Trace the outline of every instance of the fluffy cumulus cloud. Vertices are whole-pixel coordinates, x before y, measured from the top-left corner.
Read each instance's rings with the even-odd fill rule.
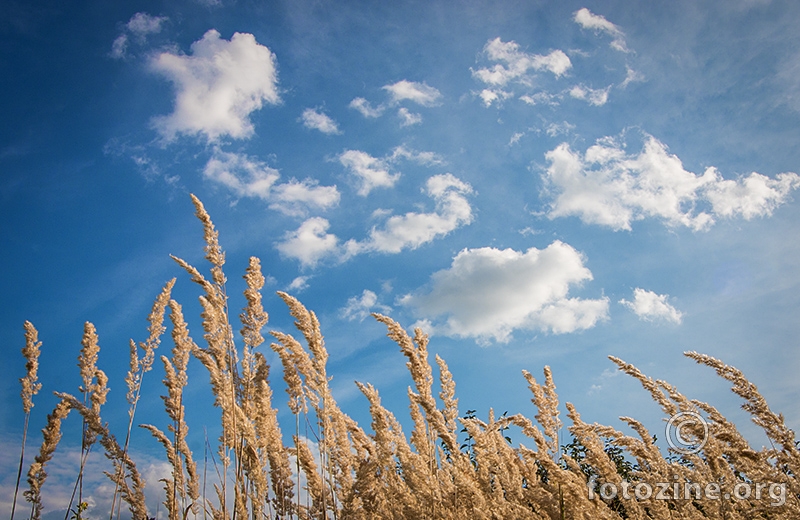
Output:
[[[793,173],[781,173],[774,179],[755,173],[738,180],[724,179],[714,167],[709,168],[700,176],[684,169],[679,157],[669,153],[666,146],[652,136],[646,136],[643,148],[638,154],[628,154],[623,144],[612,138],[601,139],[583,154],[573,151],[566,142],[545,154],[549,166],[542,176],[552,199],[548,213],[550,218],[576,216],[586,223],[606,226],[616,230],[630,230],[632,222],[649,217],[662,219],[668,226],[685,226],[695,230],[705,230],[715,222],[715,217],[729,217],[740,216],[746,219],[768,215],[788,198],[790,192],[800,186],[800,176]]]
[[[284,257],[298,260],[303,267],[314,267],[322,259],[336,252],[338,239],[335,235],[327,233],[330,225],[326,219],[319,217],[312,217],[303,222],[297,230],[288,232],[284,237],[283,241],[277,243],[276,248]]]
[[[388,218],[382,227],[372,227],[368,238],[362,241],[350,240],[345,244],[345,257],[366,252],[398,253],[405,249],[415,249],[439,237],[444,236],[461,226],[469,224],[472,219],[472,210],[466,196],[472,192],[471,186],[449,173],[432,176],[426,183],[426,193],[435,200],[435,211],[427,213],[410,212],[403,215],[395,215]]]
[[[342,133],[339,128],[336,122],[326,114],[314,109],[306,108],[301,117],[303,124],[306,128],[318,130],[323,133],[330,135]]]
[[[769,215],[787,199],[789,192],[800,186],[800,176],[793,173],[780,173],[773,179],[755,172],[744,178],[737,181],[723,179],[716,169],[712,169],[716,181],[706,189],[705,196],[711,203],[715,214],[724,217],[740,216],[748,220],[757,217]]]
[[[515,41],[503,42],[499,37],[487,42],[483,50],[485,55],[490,61],[497,62],[493,66],[472,70],[472,75],[477,79],[488,86],[480,92],[479,96],[487,107],[494,102],[513,97],[513,93],[503,89],[511,83],[518,83],[530,88],[535,84],[535,79],[531,72],[548,71],[557,78],[565,74],[572,66],[570,59],[563,51],[556,49],[545,55],[528,53],[521,50],[519,45]]]
[[[400,177],[400,173],[389,173],[389,166],[385,160],[374,157],[365,152],[357,150],[347,150],[338,156],[338,160],[351,174],[355,179],[358,186],[358,194],[362,196],[368,195],[373,189],[381,187],[385,188],[389,188],[393,187]]]
[[[174,111],[170,115],[157,117],[153,121],[154,126],[165,140],[173,140],[180,134],[205,136],[210,143],[226,136],[238,139],[250,137],[255,131],[249,117],[252,112],[261,108],[264,103],[277,104],[280,100],[277,84],[276,58],[268,48],[258,43],[252,34],[235,33],[230,41],[224,40],[216,30],[209,30],[202,38],[191,45],[191,56],[168,51],[157,54],[150,62],[152,70],[164,76],[174,84],[176,91]]]
[[[378,295],[372,291],[365,289],[360,296],[354,296],[348,299],[347,304],[340,311],[341,316],[350,321],[358,320],[362,321],[373,312],[377,312],[385,314],[391,313],[391,308],[378,302]]]
[[[608,298],[584,299],[569,296],[570,289],[592,278],[591,272],[584,264],[582,255],[568,244],[556,241],[544,249],[531,248],[524,252],[487,247],[478,249],[464,249],[454,258],[450,267],[433,274],[427,288],[401,298],[399,302],[409,307],[419,316],[441,317],[440,321],[427,321],[419,323],[429,332],[455,337],[471,337],[484,344],[493,341],[504,343],[510,341],[515,330],[537,330],[555,333],[568,333],[590,328],[608,317]]]
[[[488,42],[484,48],[484,52],[490,60],[500,62],[489,68],[482,68],[473,71],[473,75],[484,83],[495,86],[502,86],[514,80],[524,79],[530,70],[539,71],[546,70],[558,77],[566,73],[571,67],[571,62],[568,56],[561,50],[555,50],[546,55],[532,54],[521,51],[518,44],[514,41],[504,42],[498,37]]]
[[[268,202],[271,208],[288,215],[300,216],[305,215],[308,209],[324,210],[336,206],[341,198],[336,186],[319,186],[315,180],[307,179],[300,181],[293,179],[285,183],[278,183],[280,176],[279,172],[260,161],[244,154],[224,152],[217,149],[207,163],[203,171],[204,177],[226,187],[238,197],[256,197]]]
[[[402,80],[392,84],[381,87],[388,92],[390,96],[390,103],[395,104],[407,100],[423,106],[433,106],[437,104],[441,95],[439,90],[424,83],[413,82],[406,80]]]
[[[680,324],[682,320],[683,314],[667,302],[669,296],[665,294],[661,295],[655,293],[641,288],[634,288],[634,301],[628,301],[623,299],[619,302],[632,310],[640,319],[647,321],[665,321]]]
[[[124,25],[122,33],[115,39],[112,45],[111,57],[118,59],[125,58],[129,42],[129,37],[133,37],[136,42],[143,43],[148,35],[160,32],[164,23],[169,19],[163,16],[153,16],[143,12],[138,12]]]
[[[616,25],[610,22],[602,16],[594,14],[587,8],[583,8],[574,13],[574,21],[585,29],[592,30],[598,33],[604,33],[612,37],[611,47],[622,52],[629,52],[625,41],[624,34]]]

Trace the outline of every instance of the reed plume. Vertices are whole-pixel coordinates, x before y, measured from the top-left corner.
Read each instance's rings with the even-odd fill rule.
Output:
[[[32,396],[37,395],[42,386],[38,379],[38,360],[42,343],[38,339],[38,332],[31,322],[25,320],[24,324],[25,334],[25,347],[21,350],[26,362],[26,376],[20,379],[21,387],[21,396],[24,414],[24,420],[23,431],[19,462],[12,505],[11,520],[14,518],[24,462],[25,449],[27,440],[27,433],[31,410],[34,405]]]

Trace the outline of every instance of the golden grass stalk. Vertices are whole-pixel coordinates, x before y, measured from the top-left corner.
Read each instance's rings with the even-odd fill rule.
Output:
[[[165,448],[168,459],[173,466],[172,479],[165,483],[167,497],[165,504],[171,520],[181,519],[188,509],[198,512],[199,504],[199,478],[196,466],[187,443],[188,427],[185,418],[185,408],[183,404],[183,391],[189,381],[186,372],[190,354],[197,347],[189,335],[188,327],[184,319],[181,306],[173,300],[169,300],[170,316],[173,326],[172,336],[174,344],[172,351],[172,359],[161,356],[165,374],[164,384],[167,389],[167,395],[162,397],[167,415],[173,421],[167,426],[172,435],[172,440],[154,425],[141,425],[150,431]]]
[[[26,362],[26,376],[20,379],[21,387],[21,396],[24,414],[24,421],[19,463],[12,505],[11,520],[14,518],[23,467],[28,428],[31,410],[34,405],[32,396],[37,395],[42,386],[38,379],[38,360],[42,343],[38,339],[38,332],[31,322],[25,320],[24,324],[25,334],[25,347],[21,350]]]
[[[100,349],[95,326],[87,321],[84,325],[84,334],[81,342],[82,346],[78,360],[78,365],[83,384],[79,388],[83,401],[84,406],[90,405],[95,414],[99,416],[101,406],[105,403],[109,389],[107,385],[108,379],[104,372],[96,366]],[[97,440],[98,430],[89,427],[87,416],[82,414],[83,421],[81,445],[80,466],[67,511],[71,510],[77,493],[77,504],[83,503],[83,478],[86,465],[92,447]]]
[[[138,345],[131,339],[130,344],[130,361],[129,370],[125,380],[128,390],[126,397],[129,404],[129,419],[123,448],[117,459],[126,460],[136,411],[140,397],[144,374],[152,369],[156,350],[160,344],[160,339],[166,328],[163,324],[165,310],[168,304],[176,279],[173,278],[164,286],[154,302],[151,312],[148,317],[149,327],[149,338]],[[127,486],[125,482],[125,464],[118,464],[117,472],[112,479],[115,483],[115,487],[110,515],[110,520],[119,512],[117,506],[117,498],[120,492],[125,493]],[[139,359],[138,352],[140,347],[145,355]]]
[[[28,477],[29,489],[23,493],[27,501],[32,503],[30,519],[35,520],[40,520],[43,507],[41,495],[42,488],[47,478],[46,465],[51,459],[62,437],[61,426],[62,421],[68,416],[71,409],[67,402],[60,400],[47,418],[46,426],[42,429],[43,439],[40,449],[28,471]]]

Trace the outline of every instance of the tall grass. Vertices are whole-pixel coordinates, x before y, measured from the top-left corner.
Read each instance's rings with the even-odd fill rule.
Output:
[[[689,399],[665,381],[653,380],[620,359],[610,358],[621,370],[638,380],[668,416],[687,411],[702,415],[709,429],[704,447],[695,453],[662,455],[651,433],[636,419],[623,417],[635,434],[630,436],[607,426],[585,423],[574,406],[566,402],[572,443],[561,447],[560,403],[552,373],[546,366],[542,382],[524,370],[537,412],[532,420],[522,415],[498,416],[490,410],[486,419],[459,412],[456,385],[445,361],[437,356],[433,365],[429,359],[428,338],[419,328],[411,335],[390,317],[374,314],[405,357],[413,385],[408,391],[412,429],[407,435],[395,415],[383,406],[377,389],[368,383],[356,383],[368,402],[372,420],[370,433],[341,410],[331,392],[326,365],[328,357],[317,316],[289,294],[278,292],[294,319],[299,336],[273,330],[271,347],[280,361],[293,424],[281,426],[269,377],[271,371],[261,347],[268,318],[262,304],[263,276],[258,258],[251,258],[244,277],[246,304],[235,327],[228,304],[223,252],[214,225],[200,201],[193,196],[196,213],[204,228],[205,256],[211,266],[208,276],[182,259],[174,259],[201,289],[203,339],[198,343],[192,338],[180,305],[170,297],[175,280],[168,281],[152,306],[148,340],[130,345],[130,369],[127,375],[129,422],[121,427],[126,439],[121,446],[100,414],[108,392],[107,377],[96,365],[100,350],[94,325],[86,323],[79,365],[83,382],[79,397],[61,392],[43,430],[41,447],[28,471],[28,489],[23,493],[31,506],[29,519],[41,519],[48,465],[61,438],[61,424],[73,410],[83,418],[80,467],[76,468],[77,519],[86,513],[82,498],[82,478],[92,446],[99,443],[114,467],[106,476],[115,484],[110,519],[123,516],[118,507],[124,501],[134,520],[152,519],[145,500],[145,482],[130,455],[130,439],[145,374],[152,369],[169,314],[173,347],[170,356],[162,355],[166,431],[152,424],[141,424],[163,447],[171,472],[164,482],[164,509],[170,520],[202,517],[216,520],[305,519],[463,518],[600,519],[636,518],[691,519],[800,518],[800,454],[795,436],[741,372],[711,357],[689,351],[686,355],[730,381],[756,424],[762,427],[773,446],[756,451],[721,413],[709,404]],[[201,473],[188,443],[191,419],[184,404],[188,365],[197,361],[205,368],[222,429],[216,447],[213,494],[206,493],[206,466]],[[22,457],[33,396],[38,392],[37,367],[40,343],[34,326],[25,322],[27,376],[21,380],[25,426],[22,444]],[[717,488],[719,497],[701,495],[656,497],[636,492],[631,497],[610,496],[604,489],[658,489],[663,482],[680,489]],[[740,496],[742,484],[777,485],[784,495]],[[513,426],[525,437],[525,444],[513,445],[505,434]],[[706,436],[698,423],[684,425],[684,435]],[[459,443],[461,432],[468,436],[468,443]]]

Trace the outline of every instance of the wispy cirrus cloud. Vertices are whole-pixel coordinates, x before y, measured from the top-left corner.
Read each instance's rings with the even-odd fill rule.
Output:
[[[523,252],[510,249],[498,249],[490,247],[463,250],[454,257],[450,267],[434,273],[426,287],[400,298],[400,303],[411,308],[417,315],[435,318],[418,323],[427,331],[445,336],[474,338],[483,345],[492,342],[507,343],[515,330],[545,331],[558,334],[588,329],[607,318],[608,298],[582,299],[568,296],[571,289],[592,278],[592,274],[584,264],[583,255],[567,244],[557,240],[544,249],[531,248]]]
[[[701,176],[685,170],[680,159],[669,152],[666,146],[655,138],[646,134],[643,148],[640,153],[629,154],[619,140],[609,137],[601,139],[583,153],[573,151],[567,142],[544,154],[550,165],[542,176],[552,200],[548,213],[549,218],[576,216],[586,223],[610,227],[615,230],[630,230],[632,222],[646,218],[658,218],[670,226],[685,226],[696,231],[706,229],[713,225],[716,217],[741,217],[747,219],[770,215],[775,209],[786,201],[791,191],[800,187],[800,176],[794,173],[781,173],[773,179],[755,172],[739,180],[724,179],[716,168],[709,166]]]
[[[234,33],[230,41],[222,39],[219,32],[212,29],[191,45],[191,56],[171,51],[160,52],[150,60],[150,68],[173,83],[176,93],[174,111],[166,116],[159,116],[153,119],[153,126],[166,141],[172,141],[179,135],[204,136],[208,142],[216,142],[223,137],[242,139],[250,137],[255,131],[249,117],[251,113],[262,108],[264,103],[275,104],[280,103],[276,57],[267,47],[258,43],[252,34]]]
[[[638,287],[634,289],[634,297],[633,301],[621,300],[618,302],[630,309],[641,319],[647,321],[668,321],[676,324],[680,324],[684,315],[668,302],[669,295],[665,294],[660,295],[650,291]]]

